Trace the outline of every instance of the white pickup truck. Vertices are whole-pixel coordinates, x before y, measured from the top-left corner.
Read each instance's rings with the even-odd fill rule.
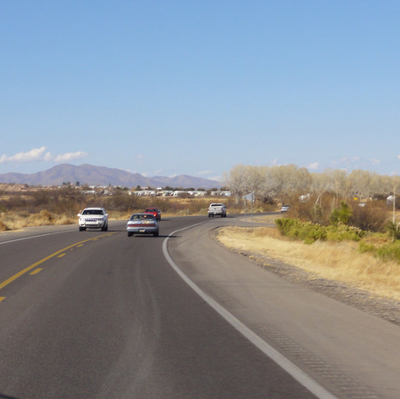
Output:
[[[221,203],[211,203],[209,207],[208,208],[208,217],[213,217],[217,215],[219,215],[222,217],[226,217],[226,213],[227,209],[225,205]]]

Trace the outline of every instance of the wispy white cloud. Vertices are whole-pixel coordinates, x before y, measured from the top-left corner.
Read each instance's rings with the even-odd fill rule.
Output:
[[[356,157],[345,157],[341,158],[340,162],[345,163],[352,163],[356,162],[360,160],[360,157],[358,156],[354,156]]]
[[[204,175],[208,175],[213,173],[213,171],[205,170],[207,171],[203,171],[196,173],[201,176]]]
[[[287,165],[290,163],[282,163],[277,160],[279,159],[275,159],[271,161],[270,164],[273,167],[277,166],[277,167],[285,165]]]
[[[61,154],[54,156],[48,151],[46,151],[46,147],[40,147],[42,148],[33,149],[29,151],[25,152],[20,152],[14,155],[10,156],[3,154],[0,158],[0,163],[13,162],[18,162],[23,163],[30,162],[47,161],[59,163],[83,158],[89,155],[85,151],[80,151],[73,153],[69,153]]]
[[[373,158],[372,158],[371,161],[373,165],[377,165],[382,161],[377,159]]]
[[[359,156],[356,156],[352,157],[344,157],[338,160],[334,160],[332,163],[333,167],[343,168],[345,169],[354,167],[360,160],[360,158]]]
[[[4,153],[0,159],[0,162],[4,163],[7,162],[31,162],[43,160],[48,159],[50,155],[49,153],[46,153],[46,147],[42,147],[37,149],[32,149],[31,151],[25,152],[20,152],[16,154],[11,156],[6,156]]]
[[[71,153],[67,153],[59,155],[55,157],[54,156],[54,161],[57,162],[65,162],[69,161],[83,158],[89,155],[86,152],[82,151],[77,151],[79,152]]]
[[[317,162],[316,162],[309,164],[307,167],[307,169],[313,170],[317,170],[319,167],[319,163]]]
[[[145,156],[140,154],[140,155],[135,156],[136,162],[136,164],[142,164],[144,162]]]

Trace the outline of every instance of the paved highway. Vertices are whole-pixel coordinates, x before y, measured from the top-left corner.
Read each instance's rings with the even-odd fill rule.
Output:
[[[399,398],[399,328],[281,280],[244,259],[230,253],[210,239],[209,230],[223,224],[241,224],[237,218],[186,217],[165,219],[161,223],[160,237],[127,237],[124,222],[110,222],[109,232],[91,231],[79,232],[76,226],[38,228],[0,235],[0,398],[26,399],[69,398],[282,398]],[[359,335],[355,325],[361,324],[363,334]],[[367,344],[375,346],[366,350]]]

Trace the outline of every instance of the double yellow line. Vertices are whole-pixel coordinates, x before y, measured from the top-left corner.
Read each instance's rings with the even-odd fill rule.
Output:
[[[99,238],[110,236],[116,233],[109,233],[104,235],[98,236],[79,242],[67,247],[60,250],[50,255],[31,265],[17,273],[0,284],[0,290],[21,276],[33,269],[39,265],[56,256],[74,247],[82,245],[87,242],[90,241],[95,241]],[[6,298],[4,297],[0,297],[0,302],[4,300]]]

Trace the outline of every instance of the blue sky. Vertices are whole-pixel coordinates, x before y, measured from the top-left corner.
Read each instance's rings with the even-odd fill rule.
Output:
[[[362,169],[384,174],[400,173],[399,119],[400,101],[400,1],[347,0],[201,1],[147,1],[2,0],[0,4],[0,172],[34,173],[64,162],[77,165],[85,163],[137,172],[147,176],[173,176],[183,174],[214,179],[221,176],[235,165],[272,165],[295,164],[316,173],[327,168],[354,170]]]

